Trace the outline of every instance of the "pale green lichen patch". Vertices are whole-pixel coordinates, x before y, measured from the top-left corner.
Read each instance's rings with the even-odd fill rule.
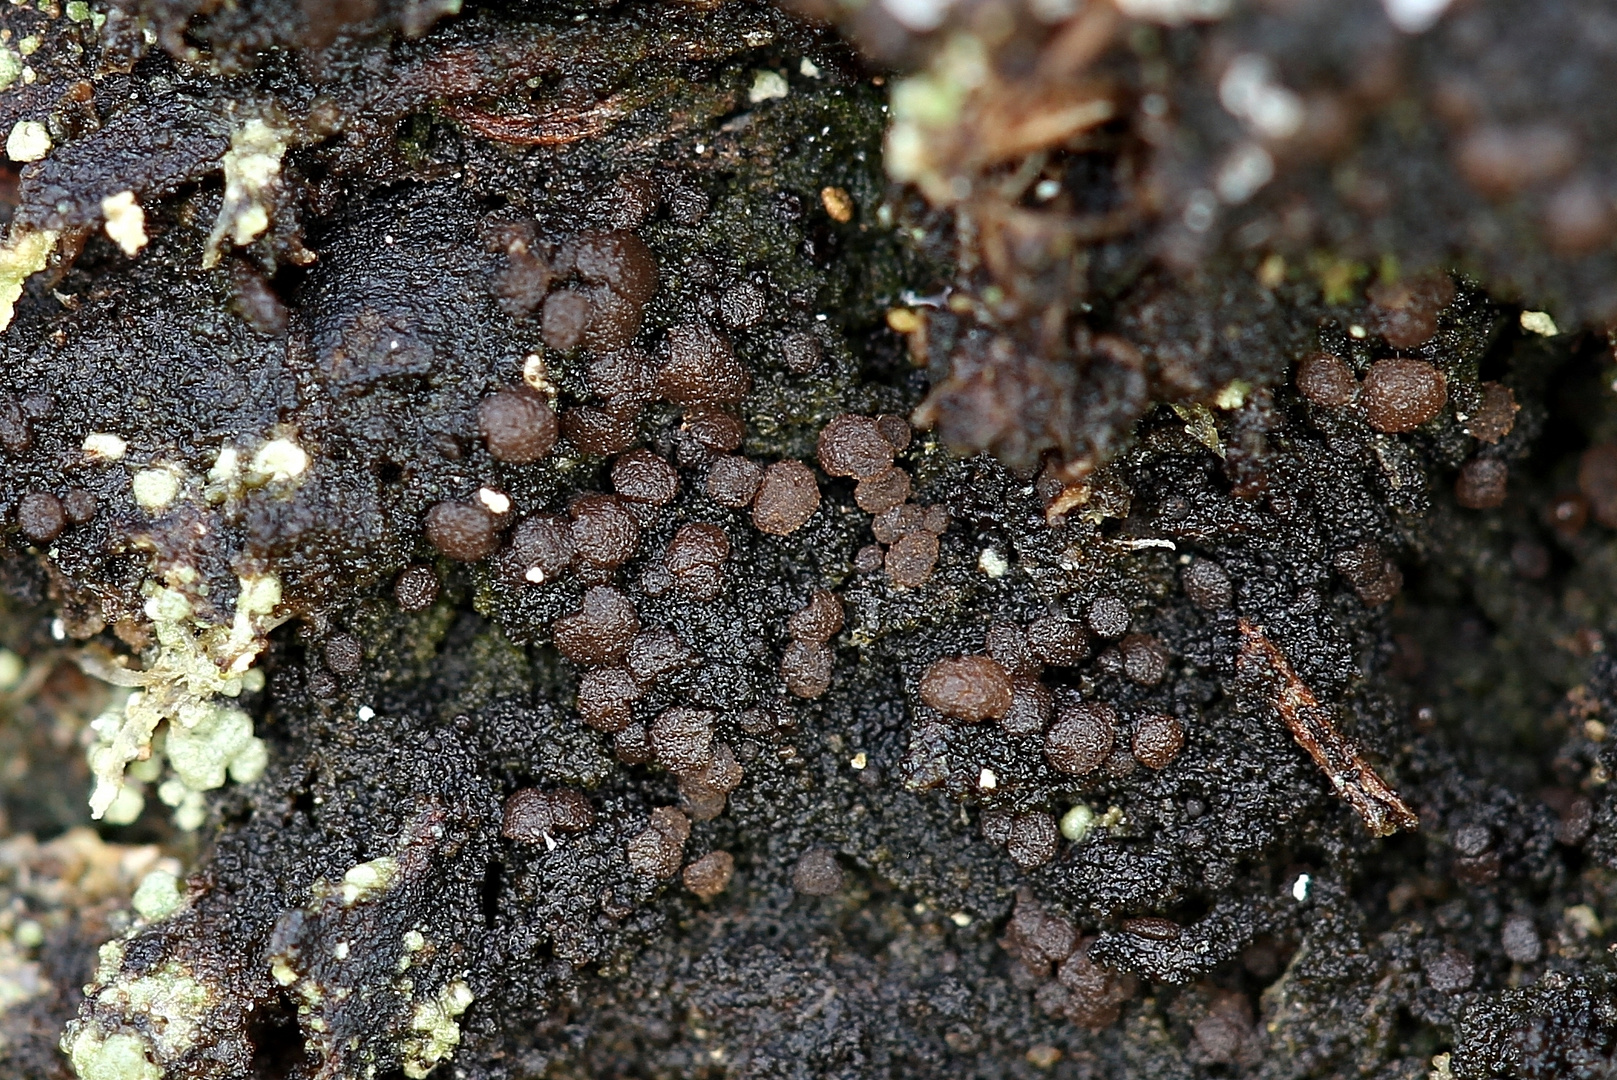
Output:
[[[68,1055],[79,1080],[162,1080],[162,1070],[148,1058],[145,1043],[136,1036],[120,1033],[105,1036],[91,1024],[70,1028],[63,1042],[63,1049]]]
[[[462,980],[456,979],[445,985],[435,997],[416,1004],[411,1021],[413,1036],[405,1040],[402,1070],[412,1080],[423,1080],[437,1064],[449,1056],[459,1044],[461,1035],[458,1018],[472,1003],[474,996],[469,986]]]
[[[417,960],[420,953],[428,947],[425,937],[419,931],[411,929],[402,937],[403,950],[397,963],[397,971],[401,974],[407,971]]]
[[[95,30],[99,30],[105,24],[107,17],[105,13],[95,10],[84,0],[71,0],[65,5],[64,12],[70,21],[77,23],[89,22]]]
[[[128,825],[136,821],[144,810],[146,803],[144,792],[136,785],[126,783],[113,800],[101,818],[110,825]]]
[[[136,688],[127,698],[91,723],[97,739],[87,756],[97,782],[90,801],[94,817],[106,816],[125,785],[125,768],[152,755],[157,727],[167,721],[167,737],[162,745],[180,788],[166,782],[158,794],[182,812],[175,817],[180,826],[193,828],[201,822],[201,792],[220,787],[228,775],[241,783],[258,779],[267,764],[267,747],[253,735],[251,721],[245,713],[216,699],[233,698],[257,681],[249,670],[277,621],[272,615],[281,598],[280,581],[272,575],[242,577],[234,617],[229,625],[215,625],[199,618],[185,589],[189,575],[175,572],[170,586],[150,585],[145,607],[159,645],[144,671],[86,663],[91,671],[111,683]]]
[[[137,888],[131,900],[132,906],[141,917],[149,921],[156,921],[164,918],[180,908],[185,901],[178,877],[167,870],[157,869],[148,873]]]
[[[121,976],[119,970],[124,950],[116,942],[102,947],[97,987],[88,988],[96,1019],[76,1020],[68,1026],[61,1042],[81,1080],[160,1080],[165,1068],[196,1047],[206,1031],[209,1013],[221,1003],[220,989],[198,979],[188,967],[172,960],[140,976]],[[118,1030],[107,1031],[108,1017],[115,1017]]]
[[[766,101],[786,98],[790,94],[789,85],[782,75],[774,71],[765,70],[757,72],[748,96],[749,102],[753,104],[759,104]]]
[[[204,268],[216,265],[220,257],[221,245],[227,236],[238,246],[250,243],[268,228],[270,214],[265,200],[278,182],[282,159],[287,149],[284,131],[258,118],[249,120],[232,134],[230,150],[225,154],[222,162],[225,176],[224,200],[209,237],[203,262]]]
[[[190,789],[198,792],[216,789],[224,784],[227,774],[257,779],[268,759],[262,741],[254,738],[251,718],[239,708],[216,705],[192,727],[171,726],[165,748],[168,759],[178,778]]]
[[[101,1006],[111,1005],[127,1016],[146,1020],[151,1032],[150,1044],[161,1060],[174,1060],[195,1046],[202,1032],[205,1014],[219,1002],[218,989],[195,978],[189,970],[176,961],[169,961],[148,974],[109,984],[98,998]]]

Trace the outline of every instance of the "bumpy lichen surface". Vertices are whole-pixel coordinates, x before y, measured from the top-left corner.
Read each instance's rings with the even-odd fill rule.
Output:
[[[1617,684],[1605,642],[1617,625],[1617,386],[1600,321],[1612,315],[1611,90],[1596,76],[1612,34],[1600,5],[1463,4],[1424,27],[1405,4],[895,3],[785,11],[756,2],[621,5],[135,0],[0,10],[0,128],[9,133],[0,272],[1,628],[0,1073],[43,1080],[468,1077],[1596,1077],[1617,1054],[1607,927],[1617,917],[1610,739]]]

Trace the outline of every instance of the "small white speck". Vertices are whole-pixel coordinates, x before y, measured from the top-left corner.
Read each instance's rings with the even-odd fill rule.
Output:
[[[1526,331],[1548,337],[1557,336],[1560,332],[1552,317],[1547,312],[1539,311],[1523,311],[1520,316],[1520,326]]]
[[[1234,57],[1219,82],[1220,101],[1230,114],[1243,121],[1258,135],[1271,139],[1284,139],[1295,133],[1301,126],[1306,115],[1306,106],[1297,94],[1278,82],[1274,64],[1265,56],[1249,53]]]
[[[1311,883],[1311,876],[1305,873],[1299,875],[1293,883],[1291,888],[1291,892],[1295,900],[1300,903],[1308,899]]]
[[[1034,190],[1034,197],[1041,202],[1054,198],[1060,191],[1061,186],[1059,182],[1053,179],[1045,179],[1036,184]]]
[[[949,916],[951,920],[957,927],[964,928],[969,927],[973,921],[970,915],[964,912],[954,912]]]
[[[862,751],[854,756],[850,761],[850,767],[857,771],[865,769],[868,763],[868,758],[866,753]]]
[[[808,58],[804,57],[800,61],[798,70],[801,75],[808,78],[818,78],[822,75],[820,68]]]
[[[333,952],[334,957],[339,961],[346,960],[349,954],[350,948],[348,941],[342,941],[335,946]]]
[[[491,513],[503,516],[511,511],[511,498],[497,490],[486,486],[479,489],[478,494],[478,499]]]
[[[384,243],[390,246],[395,244],[395,237],[390,234],[384,236]]]
[[[704,154],[707,149],[706,144],[701,142],[695,143],[695,153],[699,154]]]
[[[979,554],[978,565],[979,570],[992,579],[1002,578],[1008,570],[1008,563],[1004,556],[993,548],[986,548]]]
[[[1132,550],[1136,550],[1156,548],[1172,551],[1177,550],[1176,544],[1170,540],[1159,538],[1132,538],[1121,541],[1122,545]]]
[[[50,631],[53,639],[60,641],[65,639],[67,635],[64,621],[60,617],[52,620]]]
[[[823,322],[827,320],[828,316],[824,313],[820,313],[815,316],[816,321]]]
[[[361,722],[366,722],[374,718],[376,714],[374,710],[369,705],[358,708],[357,717]]]
[[[1361,325],[1353,324],[1349,326],[1349,335],[1355,339],[1362,340],[1367,336],[1367,330]]]
[[[545,571],[540,567],[536,565],[529,568],[523,575],[525,580],[535,584],[543,583],[546,579]]]
[[[1227,204],[1236,205],[1246,202],[1274,177],[1274,162],[1272,156],[1261,146],[1254,142],[1246,142],[1235,148],[1222,163],[1215,178],[1215,188],[1221,200]]]
[[[980,773],[978,781],[978,788],[985,791],[991,791],[997,789],[997,776],[990,768],[983,768]]]
[[[1213,224],[1217,207],[1217,200],[1212,192],[1204,189],[1198,189],[1188,197],[1182,217],[1183,222],[1188,229],[1196,233],[1205,233]]]

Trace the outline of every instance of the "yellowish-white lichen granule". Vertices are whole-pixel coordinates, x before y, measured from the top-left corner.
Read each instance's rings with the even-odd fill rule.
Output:
[[[341,895],[343,906],[350,906],[369,899],[389,889],[397,879],[398,863],[394,857],[385,856],[352,867],[345,873],[341,888]]]
[[[773,70],[760,70],[756,74],[748,96],[750,104],[759,104],[766,101],[787,98],[791,90],[784,76]]]
[[[45,125],[37,121],[22,120],[15,123],[6,140],[6,154],[14,162],[34,162],[43,159],[52,149],[52,141]]]
[[[1560,332],[1558,327],[1553,318],[1549,313],[1541,311],[1523,311],[1520,315],[1519,320],[1520,326],[1526,331],[1547,337],[1557,336]]]
[[[254,454],[249,471],[249,480],[256,483],[287,482],[301,477],[309,467],[308,453],[292,439],[283,437],[269,440]]]
[[[59,234],[56,230],[25,230],[15,232],[0,249],[0,331],[9,326],[26,279],[46,266],[51,254],[55,249]],[[11,55],[0,49],[0,56]]]
[[[8,692],[16,688],[21,682],[26,672],[26,665],[18,654],[8,649],[0,648],[0,692]]]
[[[128,190],[103,198],[101,205],[107,235],[129,256],[133,257],[148,243],[148,237],[145,228],[145,215],[133,192]]]
[[[134,475],[131,484],[132,495],[137,504],[148,513],[157,513],[167,508],[179,494],[181,481],[179,474],[174,469],[160,466],[141,470]]]
[[[416,1004],[411,1021],[413,1036],[405,1040],[402,1069],[411,1080],[423,1080],[437,1064],[449,1056],[459,1044],[461,1035],[458,1019],[474,1000],[474,995],[467,983],[457,978],[445,985],[435,997]]]
[[[84,438],[80,449],[93,461],[114,461],[121,460],[127,452],[127,442],[115,433],[93,432]]]
[[[1081,842],[1095,826],[1098,816],[1092,808],[1084,804],[1077,804],[1070,808],[1062,817],[1060,823],[1060,831],[1065,838],[1074,843]]]
[[[237,246],[249,244],[269,227],[269,212],[266,200],[274,185],[278,183],[282,160],[287,148],[284,131],[258,117],[247,121],[231,135],[231,147],[222,160],[225,182],[224,200],[208,240],[203,262],[204,268],[216,265],[220,257],[222,243],[227,236]]]
[[[207,475],[208,484],[223,486],[231,484],[239,479],[241,468],[240,452],[234,447],[226,446],[221,449]]]
[[[497,490],[485,486],[479,489],[477,496],[478,500],[493,514],[502,515],[509,513],[512,505],[509,496]]]

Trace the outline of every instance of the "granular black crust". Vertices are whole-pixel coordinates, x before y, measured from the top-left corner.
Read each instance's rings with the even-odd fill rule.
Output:
[[[927,176],[901,190],[882,171],[893,83],[943,63],[948,32],[980,33],[1007,86],[1059,37],[1022,8],[998,39],[964,7],[933,37],[826,9],[847,33],[740,0],[721,6],[409,5],[151,4],[0,15],[35,74],[0,94],[0,122],[45,121],[52,148],[5,189],[11,240],[50,229],[53,247],[0,336],[4,643],[33,666],[0,725],[6,829],[43,836],[88,823],[79,731],[106,695],[78,672],[172,662],[170,595],[187,598],[186,632],[226,627],[271,575],[280,600],[244,630],[265,683],[231,687],[269,753],[262,775],[207,788],[200,829],[182,828],[188,790],[74,842],[98,880],[25,843],[0,850],[0,990],[0,1061],[7,1076],[48,1078],[92,1073],[124,1038],[161,1078],[441,1077],[1603,1076],[1617,1048],[1605,938],[1614,907],[1612,543],[1617,497],[1607,318],[1610,246],[1571,253],[1550,204],[1600,172],[1610,97],[1580,76],[1604,47],[1590,11],[1575,39],[1506,3],[1463,5],[1427,36],[1398,36],[1378,5],[1303,5],[1174,28],[1120,22],[1090,65],[1128,106],[1096,139],[1047,151],[1065,186],[1009,255]],[[1194,195],[1251,135],[1218,86],[1233,58],[1254,53],[1347,131],[1327,148],[1275,150],[1273,179],[1186,231]],[[1575,126],[1576,161],[1502,193],[1499,160],[1456,149],[1465,86],[1468,133]],[[189,860],[176,900],[119,909],[159,851]],[[1119,228],[1054,249],[1061,214],[1103,215],[1151,193]],[[131,762],[130,787],[153,795],[185,721],[169,715],[150,774]],[[1478,461],[1505,477],[1502,502],[1464,485]],[[734,876],[680,876],[710,852],[733,858]],[[1560,52],[1574,85],[1548,87],[1538,57]],[[1299,362],[1325,353],[1332,384],[1294,378]],[[482,404],[509,395],[501,448]],[[141,244],[113,203],[125,191],[140,210]],[[1017,165],[958,161],[975,184]],[[1318,220],[1287,233],[1300,201]]]

